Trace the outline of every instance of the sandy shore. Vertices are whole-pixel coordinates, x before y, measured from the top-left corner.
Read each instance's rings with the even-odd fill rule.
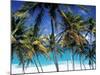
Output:
[[[71,62],[69,62],[69,66],[67,68],[67,65],[65,61],[60,63],[59,64],[59,70],[62,71],[69,70],[73,70],[73,68]],[[43,72],[47,72],[56,71],[55,65],[53,64],[50,65],[42,66],[43,70]],[[12,74],[20,73],[24,73],[23,72],[21,67],[17,67],[19,66],[17,64],[13,64],[12,67]],[[33,73],[38,72],[35,66],[34,68],[31,64],[28,68],[25,68],[25,73]],[[81,64],[75,64],[75,70],[81,70],[80,65]],[[90,69],[90,68],[86,63],[85,65],[86,69]],[[40,66],[39,68],[40,72],[42,72]],[[85,69],[83,65],[82,64],[82,69]]]

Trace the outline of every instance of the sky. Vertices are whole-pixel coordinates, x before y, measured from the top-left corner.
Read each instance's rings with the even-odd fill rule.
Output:
[[[89,8],[89,12],[88,13],[83,10],[81,10],[78,6],[74,5],[70,5],[69,7],[71,8],[72,12],[76,15],[80,15],[84,18],[83,19],[87,20],[90,16],[91,17],[95,19],[96,19],[96,14],[95,16],[96,12],[96,7],[94,6],[86,6],[84,7]],[[47,12],[45,12],[45,14],[43,18],[42,25],[41,29],[43,33],[47,34],[51,32],[51,28],[50,23],[51,25],[50,20],[50,16],[49,18]],[[12,7],[11,5],[12,9],[10,9],[14,12],[15,12],[20,9],[20,8],[24,2],[25,1],[12,1],[12,5],[11,3]],[[34,20],[34,16],[38,13],[38,9],[34,14],[33,16],[30,16],[30,18],[26,23],[26,25],[32,25]],[[63,11],[69,11],[67,9],[63,7],[63,3],[61,6],[60,4],[61,9],[65,10]],[[58,22],[62,21],[60,20],[62,19],[58,18],[59,21]],[[46,9],[45,8],[45,10],[46,10]],[[69,8],[69,10],[70,10],[70,9]],[[48,24],[48,25],[47,26],[47,24]],[[49,30],[48,31],[48,29],[49,29]]]
[[[86,20],[90,17],[94,18],[95,20],[96,18],[96,7],[94,6],[86,6],[84,7],[91,9],[89,11],[91,12],[86,13],[86,12],[82,10],[78,7],[75,5],[71,5],[68,7],[70,7],[75,15],[81,15],[82,16],[84,20]],[[51,25],[50,20],[50,16],[49,18],[46,11],[45,14],[43,18],[42,27],[41,26],[42,33],[46,35],[46,34],[50,34],[51,32],[51,28],[50,23]],[[21,6],[23,5],[24,1],[12,1],[11,8],[12,11],[15,12],[20,9]],[[26,23],[27,26],[30,26],[32,23],[33,25],[34,15],[36,15],[38,11],[38,9],[34,14],[33,16],[30,16],[30,18]],[[48,60],[48,62],[45,58],[44,60],[44,57],[40,55],[41,59],[39,60],[43,62],[40,63],[44,64],[48,63],[46,64],[51,64],[52,62]],[[65,61],[66,59],[66,54],[65,53],[61,59],[61,57],[57,57],[59,58],[59,61]],[[12,63],[13,64],[18,64],[19,61],[18,60],[15,54],[15,58]],[[61,9],[64,9],[62,10],[67,11],[67,9],[62,6],[64,5],[61,5]],[[70,55],[67,56],[69,60],[71,60],[70,53],[67,53]],[[61,21],[58,17],[58,21],[60,22]],[[77,61],[77,57],[76,59],[77,55],[75,58]],[[42,61],[43,60],[45,61]]]

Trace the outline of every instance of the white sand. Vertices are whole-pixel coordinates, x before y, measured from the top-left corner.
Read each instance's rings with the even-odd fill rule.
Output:
[[[65,61],[64,62],[60,62],[59,65],[59,70],[62,71],[69,70],[73,70],[71,62],[69,62],[69,69],[67,69],[67,65]],[[56,71],[55,65],[54,64],[50,64],[52,65],[42,66],[44,72]],[[22,67],[17,67],[19,66],[15,64],[13,65],[12,66],[12,74],[20,73],[24,73],[22,71]],[[25,68],[25,73],[29,73],[38,72],[36,68],[37,67],[33,67],[32,66],[28,67],[26,70]],[[80,64],[75,64],[75,70],[82,70],[80,68]],[[90,67],[89,66],[85,64],[86,69],[90,69]],[[82,64],[82,69],[85,69],[83,65]],[[41,68],[39,67],[40,72],[41,72]]]

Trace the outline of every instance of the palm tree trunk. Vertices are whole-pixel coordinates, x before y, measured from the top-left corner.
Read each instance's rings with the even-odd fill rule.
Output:
[[[56,68],[57,72],[59,72],[59,68],[58,64],[57,55],[56,51],[55,42],[54,29],[54,21],[52,17],[51,20],[51,25],[52,31],[51,35],[52,35],[51,41],[53,42],[53,45],[51,49],[53,50],[53,53],[54,61]]]
[[[72,64],[73,70],[75,70],[75,66],[74,59],[74,49],[72,47]]]
[[[91,65],[89,65],[90,69],[92,69]]]
[[[92,64],[92,69],[94,69],[93,60],[92,62],[91,66]]]
[[[84,63],[82,63],[84,67],[85,71],[86,69],[84,62],[85,61],[81,61]]]
[[[25,75],[25,65],[23,60],[22,63],[23,61],[22,66],[22,70]]]
[[[80,68],[82,71],[82,65],[81,54],[79,56],[80,60],[79,58],[80,62]]]
[[[67,61],[67,70],[69,70],[69,66],[68,59],[66,59]],[[67,55],[67,50],[66,52],[66,57]]]
[[[68,59],[67,60],[67,70],[69,70],[69,66]]]
[[[90,33],[90,46],[92,42],[92,30]],[[89,59],[90,59],[91,65],[91,69],[93,69],[93,61],[91,60],[91,56]],[[92,51],[91,45],[90,47],[89,51],[90,49],[89,54],[90,54],[91,49]]]
[[[91,60],[89,58],[89,66],[91,70]]]
[[[59,72],[58,62],[57,57],[55,50],[53,52],[54,61],[56,68],[57,72]]]
[[[37,54],[38,53],[35,53],[36,55],[37,60],[40,66],[42,73],[43,71],[43,69],[41,64],[39,60],[39,58]]]
[[[33,57],[33,60],[38,72],[39,74],[39,69],[35,59]]]
[[[96,69],[96,63],[94,63],[94,67],[95,65],[94,69]]]
[[[96,62],[95,64],[95,70],[96,68]]]
[[[91,59],[91,65],[92,69],[94,69],[93,62]],[[92,44],[92,30],[90,34],[91,36],[90,41]],[[91,49],[92,51],[92,48]]]

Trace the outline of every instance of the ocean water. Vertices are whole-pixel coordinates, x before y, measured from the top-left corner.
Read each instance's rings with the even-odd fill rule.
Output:
[[[43,66],[50,65],[54,64],[54,57],[52,52],[49,52],[50,57],[46,57],[45,55],[39,53],[38,56],[39,61],[37,59],[37,57],[36,56],[32,57],[36,60],[37,63],[40,62],[41,65]],[[68,63],[66,62],[72,63],[72,52],[71,54],[70,50],[67,50],[65,51],[61,54],[57,53],[57,58],[59,66],[61,64],[65,64]],[[14,55],[14,59],[12,61],[12,65],[15,64],[19,64],[19,61],[15,53]],[[74,60],[75,64],[79,64],[80,63],[79,56],[80,55],[74,55]],[[82,56],[82,62],[83,60],[84,62],[84,64],[88,64],[88,60],[87,60],[84,61],[84,56],[83,58]],[[29,64],[35,66],[33,63],[35,62]],[[64,63],[65,61],[66,63]]]
[[[49,52],[50,58],[48,58],[41,54],[38,54],[38,61],[36,56],[34,57],[33,57],[36,61],[36,63],[39,69],[39,72],[52,72],[56,71],[56,67],[54,63],[53,53],[51,52]],[[70,50],[68,50],[63,53],[62,54],[62,55],[57,54],[57,58],[58,62],[59,71],[65,71],[74,70],[73,67],[72,56],[72,52],[71,54]],[[22,65],[18,65],[19,63],[19,61],[16,55],[14,53],[14,59],[12,60],[12,64],[11,69],[12,67],[11,73],[14,74],[18,74],[23,73]],[[24,67],[24,72],[27,73],[38,73],[38,71],[36,65],[33,63],[35,62],[31,63],[27,66]],[[74,64],[75,70],[81,70],[79,57],[80,56],[76,55],[74,57]],[[83,56],[82,60],[82,63],[84,61],[84,66],[83,63],[81,65],[83,70],[90,69],[91,69],[88,63],[89,60],[84,60],[83,61],[84,58]],[[94,68],[96,68],[95,64],[93,64],[94,66]],[[40,65],[41,63],[41,67]]]

